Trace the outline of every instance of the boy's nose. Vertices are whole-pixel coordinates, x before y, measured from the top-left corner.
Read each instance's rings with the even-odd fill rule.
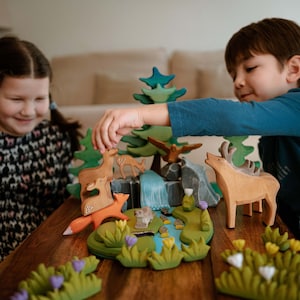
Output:
[[[234,86],[237,90],[238,89],[242,87],[245,86],[245,80],[243,76],[236,76],[235,80],[234,81]]]

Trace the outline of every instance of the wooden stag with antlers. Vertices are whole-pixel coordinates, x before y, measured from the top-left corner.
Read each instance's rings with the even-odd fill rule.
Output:
[[[227,212],[227,227],[231,228],[235,228],[236,208],[237,205],[246,204],[244,211],[251,216],[252,214],[252,203],[257,203],[259,212],[262,212],[262,200],[265,199],[264,224],[272,226],[274,223],[277,206],[276,201],[276,196],[280,186],[276,178],[270,174],[265,172],[259,172],[260,170],[256,169],[252,162],[248,161],[241,167],[234,166],[232,162],[232,156],[236,149],[237,148],[230,147],[228,142],[223,142],[220,149],[222,157],[208,153],[205,162],[215,170],[217,183],[222,192],[225,201]]]

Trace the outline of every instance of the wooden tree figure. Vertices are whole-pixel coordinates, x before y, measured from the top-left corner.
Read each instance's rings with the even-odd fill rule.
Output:
[[[224,139],[228,140],[230,142],[229,147],[233,147],[237,149],[236,150],[233,155],[232,160],[233,164],[236,166],[241,166],[246,162],[246,158],[245,157],[252,153],[254,151],[254,147],[252,146],[247,146],[243,144],[243,140],[244,141],[249,137],[247,136],[224,136]],[[255,165],[258,169],[260,166],[260,162],[258,161],[254,161]]]
[[[80,166],[72,167],[69,169],[70,173],[76,176],[78,176],[80,171],[86,168],[94,167],[99,166],[101,160],[103,156],[102,155],[98,150],[95,150],[91,140],[92,129],[90,127],[87,131],[86,135],[82,140],[81,138],[80,144],[84,146],[84,150],[76,151],[73,156],[77,159],[79,159],[84,162]],[[80,196],[81,191],[81,187],[79,183],[73,183],[67,185],[67,189],[69,193],[73,196],[78,199],[82,196]]]
[[[132,135],[124,136],[121,141],[128,143],[127,150],[126,152],[133,156],[154,156],[154,157],[151,169],[159,173],[160,171],[160,157],[164,152],[148,141],[149,136],[153,137],[159,140],[170,144],[183,145],[188,143],[179,143],[172,135],[171,127],[167,126],[156,126],[144,125],[142,129],[132,130]],[[143,94],[133,94],[134,99],[146,105],[156,103],[165,103],[175,101],[179,97],[183,96],[186,92],[184,88],[177,90],[175,86],[169,88],[165,87],[168,84],[174,79],[175,75],[162,75],[156,67],[154,67],[152,76],[148,78],[140,78],[141,81],[148,85],[151,89],[142,88]]]

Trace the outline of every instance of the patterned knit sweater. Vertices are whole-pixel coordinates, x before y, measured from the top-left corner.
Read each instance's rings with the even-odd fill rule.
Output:
[[[69,134],[59,131],[58,126],[50,125],[49,121],[45,120],[36,127],[33,131],[22,137],[15,137],[4,133],[0,133],[0,261],[21,242],[48,216],[60,205],[67,196],[66,186],[70,181],[70,177],[68,171],[72,158]]]

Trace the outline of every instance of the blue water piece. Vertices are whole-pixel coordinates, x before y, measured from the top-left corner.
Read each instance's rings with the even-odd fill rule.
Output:
[[[148,206],[152,208],[152,210],[159,210],[163,208],[170,208],[167,191],[164,179],[152,170],[147,170],[142,174],[140,176],[140,201],[141,207]]]

